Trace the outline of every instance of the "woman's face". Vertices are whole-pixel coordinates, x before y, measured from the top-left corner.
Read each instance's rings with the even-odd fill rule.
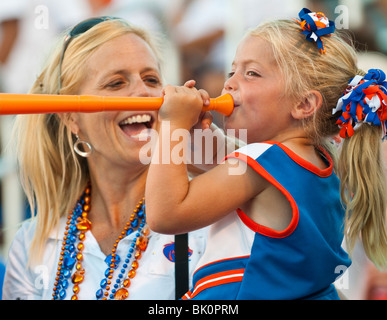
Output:
[[[224,86],[222,94],[229,93],[233,96],[234,102],[234,110],[232,114],[225,119],[225,129],[236,129],[237,137],[239,129],[247,129],[247,143],[276,139],[278,133],[288,126],[290,118],[288,114],[290,105],[284,95],[284,80],[274,57],[272,47],[267,41],[255,36],[248,36],[242,40],[237,50],[230,75]]]
[[[79,95],[151,97],[160,97],[162,93],[162,82],[157,58],[147,43],[135,34],[127,34],[108,41],[97,49],[86,62],[86,76],[79,89]],[[110,111],[97,113],[76,113],[71,116],[73,120],[71,129],[73,133],[77,132],[80,138],[93,146],[93,153],[89,161],[106,160],[108,164],[119,165],[128,165],[128,163],[139,162],[139,151],[150,139],[150,129],[155,129],[157,124],[157,111],[146,112],[140,111]],[[97,162],[100,166],[104,164]]]

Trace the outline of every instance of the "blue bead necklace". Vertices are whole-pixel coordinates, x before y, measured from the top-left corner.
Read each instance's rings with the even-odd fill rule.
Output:
[[[146,224],[145,217],[145,206],[144,199],[142,199],[134,210],[129,222],[128,222],[113,246],[112,252],[105,260],[108,265],[108,267],[105,272],[105,277],[100,283],[100,288],[96,293],[96,298],[104,300],[111,299],[120,300],[124,300],[128,297],[129,293],[128,289],[139,265],[138,261],[147,247],[148,241],[149,230]],[[112,281],[114,270],[118,268],[121,260],[120,256],[116,252],[117,245],[123,237],[131,234],[135,231],[135,236],[129,248],[129,250],[124,261],[114,285]],[[128,273],[125,272],[130,264],[131,267]]]
[[[96,293],[96,298],[104,300],[111,299],[122,300],[126,299],[129,295],[128,289],[139,265],[138,261],[147,247],[148,241],[149,230],[146,225],[145,204],[144,199],[141,199],[131,216],[130,220],[115,242],[111,253],[104,261],[109,265],[105,272],[105,276],[100,283],[100,287]],[[83,282],[85,271],[82,266],[85,235],[87,231],[91,229],[91,222],[86,218],[90,209],[90,199],[91,187],[88,185],[74,208],[69,214],[65,231],[52,295],[54,300],[62,300],[66,298],[68,288],[70,279],[73,284],[73,291],[72,300],[77,300],[80,289],[79,285]],[[124,260],[117,278],[114,284],[112,282],[113,275],[115,271],[120,265],[121,259],[116,252],[118,244],[124,237],[135,232],[135,236],[129,248],[128,254]],[[130,264],[131,267],[128,273],[125,272]]]

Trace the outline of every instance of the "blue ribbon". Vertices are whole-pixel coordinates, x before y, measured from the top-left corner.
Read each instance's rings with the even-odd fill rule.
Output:
[[[378,69],[370,69],[366,75],[364,77],[365,80],[372,80],[378,84],[384,87],[386,87],[387,83],[385,80],[386,79],[386,75],[385,74],[382,70]]]
[[[307,40],[312,42],[315,41],[317,42],[318,49],[322,50],[323,52],[324,48],[321,38],[323,36],[329,35],[335,31],[335,24],[334,22],[329,20],[329,26],[327,27],[318,29],[313,19],[309,14],[309,13],[313,12],[306,8],[303,8],[299,13],[299,18],[303,21],[305,20],[308,25],[310,26],[310,30],[305,30],[302,32],[306,37]],[[312,37],[313,33],[318,37],[316,41]]]

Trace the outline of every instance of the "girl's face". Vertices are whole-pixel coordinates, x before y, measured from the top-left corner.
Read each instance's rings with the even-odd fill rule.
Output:
[[[290,101],[284,97],[284,80],[276,62],[273,53],[272,47],[267,41],[255,36],[250,35],[243,39],[237,49],[235,59],[232,65],[232,70],[224,85],[223,94],[229,93],[233,96],[234,102],[234,110],[232,114],[225,119],[225,129],[236,129],[237,138],[239,129],[247,129],[247,143],[274,140],[280,141],[282,133],[291,125],[290,106]]]
[[[79,94],[83,95],[153,97],[160,97],[162,93],[162,82],[157,58],[146,42],[134,34],[127,34],[111,40],[99,47],[86,62],[86,76],[79,89]],[[71,128],[74,134],[77,130],[80,139],[89,142],[95,151],[89,161],[98,161],[99,166],[103,166],[103,162],[98,160],[106,160],[107,165],[127,165],[128,163],[139,162],[139,151],[149,140],[150,129],[155,129],[157,122],[157,112],[131,111],[111,111],[96,113],[80,113],[72,115],[73,122]]]

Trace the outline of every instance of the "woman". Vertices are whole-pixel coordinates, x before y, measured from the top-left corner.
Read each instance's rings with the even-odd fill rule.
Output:
[[[15,125],[22,182],[36,219],[24,224],[17,234],[10,250],[4,285],[4,299],[175,299],[174,253],[174,237],[155,233],[146,226],[145,218],[144,197],[147,168],[140,160],[140,150],[150,139],[149,132],[157,127],[157,112],[132,112],[127,111],[89,114],[44,114],[18,116]],[[142,30],[116,18],[103,17],[85,21],[73,28],[36,81],[30,93],[37,94],[61,94],[156,97],[162,96],[162,82],[159,52],[153,39]],[[206,238],[205,229],[189,234],[189,269],[191,274],[204,249]]]

